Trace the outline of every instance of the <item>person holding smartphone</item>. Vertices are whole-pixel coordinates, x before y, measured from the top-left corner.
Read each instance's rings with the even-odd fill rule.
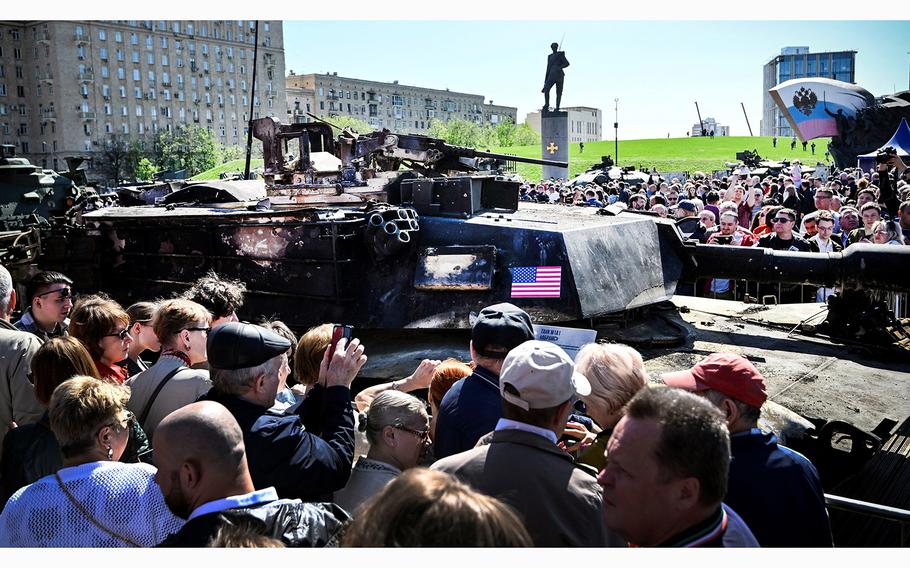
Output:
[[[282,413],[270,410],[287,374],[289,340],[263,327],[239,322],[231,322],[212,329],[206,342],[213,388],[199,400],[211,400],[225,406],[239,423],[243,434],[251,477],[256,488],[274,486],[279,497],[307,501],[326,501],[336,491],[344,487],[350,477],[354,451],[354,419],[352,410],[350,385],[367,359],[359,340],[339,338],[334,350],[326,350],[319,371],[319,383],[324,386],[323,411],[320,417],[320,436],[308,431],[303,425],[299,411],[301,404]]]

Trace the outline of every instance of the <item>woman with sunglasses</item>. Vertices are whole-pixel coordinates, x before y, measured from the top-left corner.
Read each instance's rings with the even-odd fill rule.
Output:
[[[125,406],[130,395],[127,388],[87,376],[77,376],[64,382],[55,389],[50,399],[49,420],[63,457],[62,468],[17,491],[9,500],[0,517],[0,547],[154,547],[184,523],[171,513],[155,480],[156,469],[146,464],[124,464],[117,461],[125,450],[132,418]]]
[[[416,467],[428,448],[429,432],[429,418],[423,402],[411,395],[395,390],[389,390],[381,393],[373,399],[369,408],[360,416],[359,428],[365,432],[371,448],[366,456],[360,456],[354,466],[349,480],[345,488],[335,493],[335,502],[352,515],[360,505],[382,489],[405,470]]]
[[[126,369],[117,363],[127,358],[133,339],[129,332],[130,317],[117,301],[100,294],[80,298],[73,310],[70,319],[69,334],[81,341],[89,352],[101,378],[111,380],[119,384],[124,383],[128,377]]]
[[[199,303],[181,299],[172,299],[161,303],[152,322],[153,329],[161,345],[161,355],[154,365],[127,380],[132,392],[128,407],[136,414],[143,428],[151,438],[158,423],[172,411],[194,402],[212,387],[208,370],[190,368],[207,360],[206,345],[208,332],[211,328],[211,313]]]

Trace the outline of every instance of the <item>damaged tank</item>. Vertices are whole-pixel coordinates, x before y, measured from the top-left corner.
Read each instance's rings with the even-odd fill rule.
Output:
[[[493,158],[539,163],[547,161],[499,155],[453,146],[429,137],[379,131],[361,135],[346,130],[335,138],[327,123],[283,124],[270,117],[253,121],[253,135],[263,143],[264,180],[187,183],[144,191],[144,200],[155,205],[104,208],[81,215],[89,236],[97,242],[95,281],[87,287],[105,290],[123,302],[168,295],[189,285],[209,270],[241,278],[248,286],[246,309],[255,314],[273,314],[297,328],[334,320],[365,328],[470,328],[470,314],[496,302],[512,301],[541,323],[577,322],[665,302],[675,295],[679,282],[697,277],[749,274],[751,279],[830,286],[908,290],[910,251],[855,245],[843,253],[815,254],[699,245],[685,240],[672,221],[610,208],[558,207],[518,201],[518,183],[498,176],[476,175],[478,159]]]

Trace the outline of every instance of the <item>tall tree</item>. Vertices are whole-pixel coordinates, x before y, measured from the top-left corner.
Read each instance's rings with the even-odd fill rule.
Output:
[[[112,134],[108,139],[103,142],[101,154],[96,167],[99,169],[112,185],[116,186],[120,185],[125,176],[125,170],[128,164],[128,160],[130,149],[130,144],[128,139],[122,135],[118,134]]]
[[[188,177],[216,166],[222,162],[222,152],[221,145],[210,130],[194,125],[178,128],[170,132],[163,130],[159,131],[154,143],[154,163],[160,170],[171,171],[186,170]]]

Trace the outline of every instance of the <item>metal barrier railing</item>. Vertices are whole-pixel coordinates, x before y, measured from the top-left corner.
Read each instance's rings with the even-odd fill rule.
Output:
[[[910,511],[893,507],[878,504],[825,493],[825,497],[826,507],[843,511],[854,514],[869,516],[897,523],[900,527],[900,547],[904,547],[906,542],[907,525],[910,525]]]
[[[712,278],[700,278],[692,282],[680,282],[677,294],[699,297],[742,301],[748,296],[761,304],[798,303],[815,303],[834,293],[831,288],[823,294],[819,294],[820,287],[805,285],[787,285],[779,283],[765,283],[742,280],[730,280],[728,292],[720,293],[711,290]],[[910,317],[910,293],[904,292],[877,292],[896,318],[905,318]]]

